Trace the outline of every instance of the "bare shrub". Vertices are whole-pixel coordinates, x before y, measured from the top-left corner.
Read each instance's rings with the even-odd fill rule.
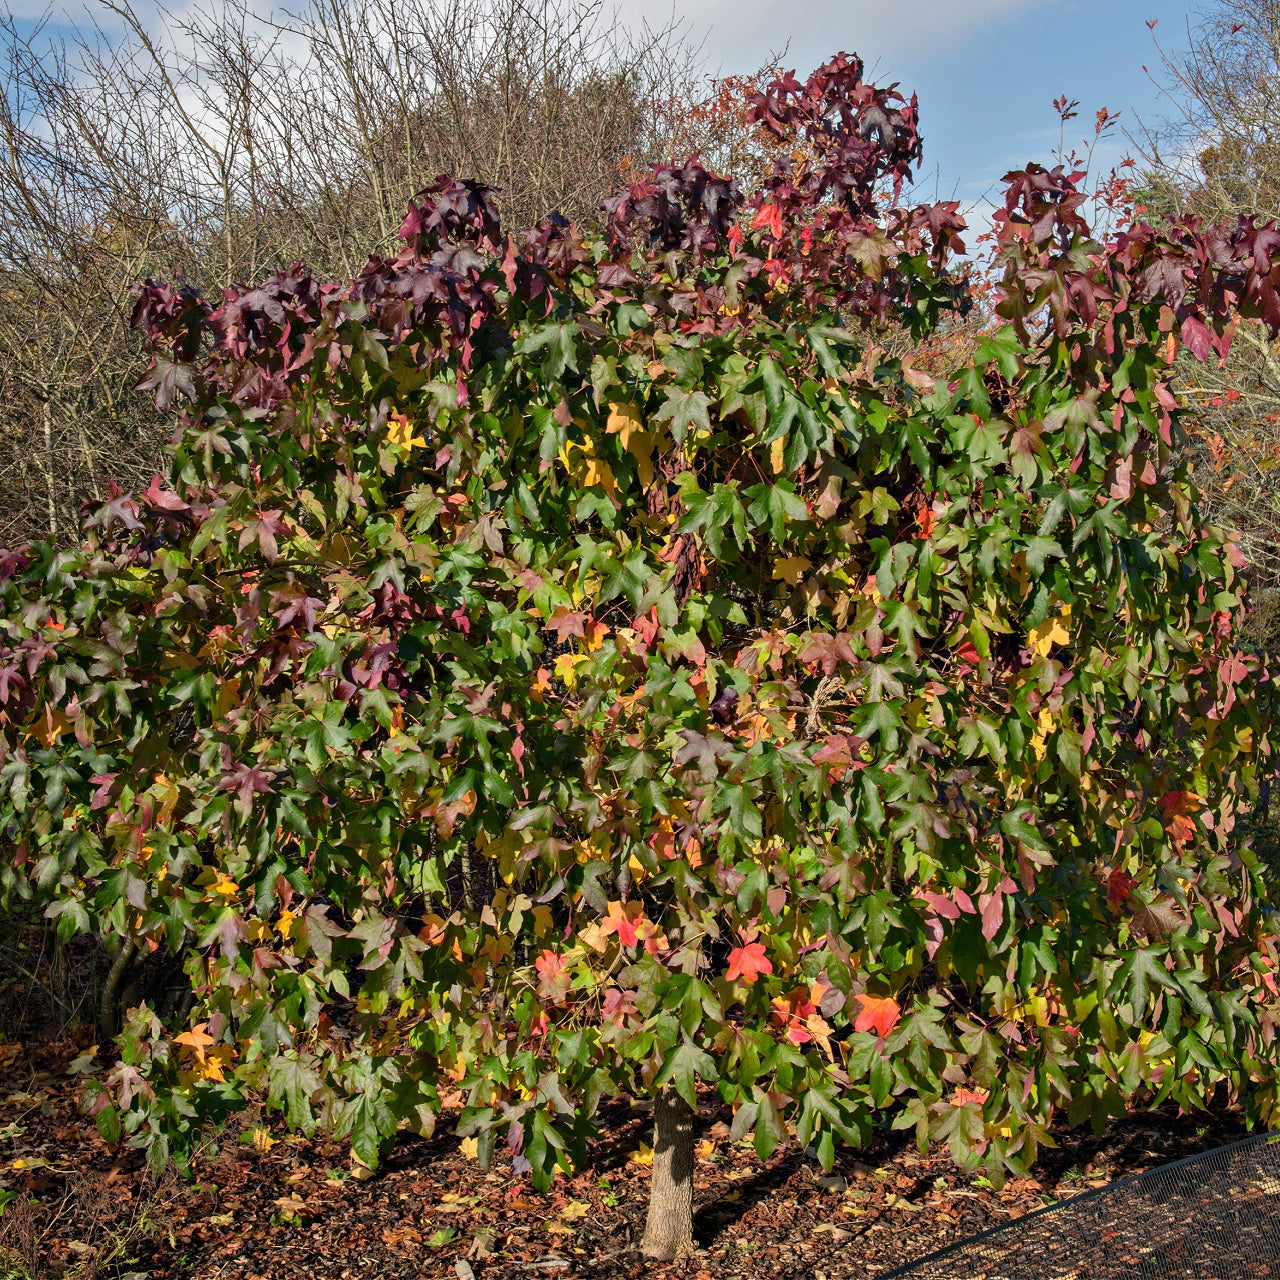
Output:
[[[294,16],[262,20],[246,0],[220,0],[210,8],[149,23],[125,0],[103,0],[96,25],[71,30],[47,23],[32,31],[0,13],[0,145],[5,174],[0,186],[0,543],[71,534],[82,502],[144,481],[158,466],[167,434],[144,398],[130,393],[143,365],[129,325],[131,285],[147,276],[187,279],[209,293],[302,260],[322,274],[345,276],[393,245],[409,198],[443,171],[477,177],[500,188],[506,228],[529,226],[554,208],[573,219],[591,220],[601,199],[637,169],[668,155],[691,93],[697,93],[696,57],[673,26],[629,32],[596,0],[311,0]]]

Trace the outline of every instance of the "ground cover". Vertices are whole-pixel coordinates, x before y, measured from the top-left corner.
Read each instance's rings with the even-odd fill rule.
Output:
[[[541,1196],[500,1157],[487,1174],[443,1124],[434,1139],[405,1138],[373,1179],[353,1177],[345,1143],[292,1136],[251,1109],[216,1138],[189,1179],[150,1180],[141,1153],[107,1144],[76,1106],[85,1078],[84,1046],[67,1039],[0,1048],[0,1184],[15,1195],[0,1218],[0,1242],[16,1250],[29,1201],[32,1225],[42,1232],[37,1276],[91,1276],[96,1253],[102,1278],[145,1275],[148,1280],[379,1280],[451,1277],[503,1280],[532,1276],[669,1280],[870,1279],[935,1249],[1084,1190],[1235,1139],[1244,1133],[1239,1115],[1222,1110],[1182,1118],[1170,1110],[1113,1121],[1099,1140],[1086,1131],[1059,1132],[1031,1178],[1011,1180],[1001,1189],[958,1169],[944,1149],[923,1157],[902,1135],[880,1136],[868,1152],[842,1152],[829,1175],[791,1145],[761,1166],[749,1144],[731,1142],[727,1114],[709,1104],[700,1111],[695,1178],[697,1254],[681,1263],[655,1265],[639,1256],[649,1173],[644,1160],[652,1113],[626,1104],[610,1108],[587,1167]]]

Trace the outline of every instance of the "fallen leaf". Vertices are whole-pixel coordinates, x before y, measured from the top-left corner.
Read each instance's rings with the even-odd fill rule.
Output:
[[[902,1196],[890,1192],[886,1193],[885,1202],[888,1207],[909,1211],[920,1211],[924,1206],[915,1203]]]
[[[652,1166],[653,1162],[653,1152],[652,1148],[645,1144],[641,1143],[638,1150],[631,1152],[627,1159],[633,1163],[646,1167]]]
[[[813,1234],[830,1234],[836,1242],[851,1238],[855,1234],[832,1223],[823,1223],[813,1228]]]
[[[263,1127],[254,1127],[250,1132],[250,1141],[255,1150],[263,1154],[269,1152],[272,1146],[276,1145],[277,1140],[272,1136],[269,1130]]]
[[[277,1198],[272,1202],[281,1214],[294,1217],[301,1217],[309,1214],[308,1207],[304,1201],[295,1195]]]
[[[490,1230],[479,1230],[474,1237],[468,1254],[480,1260],[490,1257],[495,1251],[497,1237],[495,1232]]]
[[[586,1217],[591,1211],[591,1206],[588,1202],[572,1200],[560,1211],[560,1216],[567,1221],[574,1221]]]

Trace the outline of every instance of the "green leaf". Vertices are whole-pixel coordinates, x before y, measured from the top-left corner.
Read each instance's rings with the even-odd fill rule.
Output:
[[[315,1119],[311,1099],[321,1087],[321,1080],[310,1061],[303,1060],[295,1053],[273,1057],[268,1060],[269,1099],[284,1110],[290,1128],[310,1135],[315,1130]]]
[[[796,493],[793,485],[787,481],[780,481],[774,485],[758,484],[745,491],[744,496],[752,500],[748,512],[754,528],[767,524],[775,544],[782,544],[785,538],[787,524],[808,520],[808,511],[803,501]]]
[[[670,1082],[691,1109],[697,1110],[697,1081],[699,1077],[710,1082],[716,1078],[715,1060],[686,1037],[667,1057],[654,1081],[655,1089]]]
[[[709,433],[711,429],[709,410],[711,400],[704,392],[675,386],[665,389],[663,403],[653,418],[653,422],[669,422],[672,435],[677,443],[683,442],[690,426],[696,426]]]

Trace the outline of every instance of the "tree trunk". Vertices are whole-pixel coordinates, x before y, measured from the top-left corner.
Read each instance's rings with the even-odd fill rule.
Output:
[[[655,1100],[655,1129],[650,1201],[642,1251],[648,1257],[668,1262],[693,1250],[692,1220],[694,1148],[693,1135],[693,1110],[669,1084],[659,1092]]]
[[[137,950],[132,940],[124,940],[114,955],[110,969],[104,982],[99,1005],[99,1033],[106,1040],[112,1040],[121,1031],[121,999]]]

